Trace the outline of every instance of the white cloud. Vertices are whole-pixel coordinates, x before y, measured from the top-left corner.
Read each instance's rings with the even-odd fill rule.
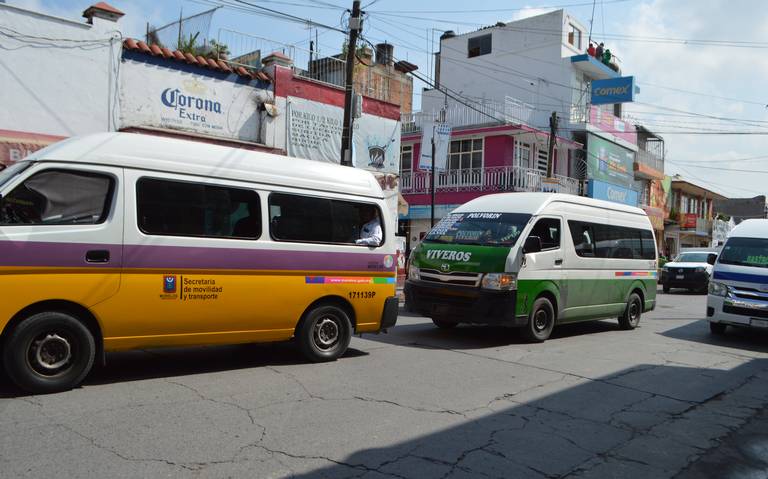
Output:
[[[522,9],[514,13],[510,21],[514,21],[536,16],[544,14],[549,13],[557,9],[551,8],[543,8],[527,6],[522,7]]]

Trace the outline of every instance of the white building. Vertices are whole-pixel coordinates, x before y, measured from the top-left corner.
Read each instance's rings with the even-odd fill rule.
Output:
[[[83,22],[52,16],[2,3],[0,7],[0,27],[3,45],[0,69],[0,163],[7,163],[62,137],[88,133],[116,130],[119,111],[119,78],[121,39],[118,22],[123,13],[101,2],[85,10]]]

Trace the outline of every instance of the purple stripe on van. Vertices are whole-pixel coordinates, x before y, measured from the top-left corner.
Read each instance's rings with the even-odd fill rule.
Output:
[[[79,243],[39,242],[31,241],[0,241],[0,266],[19,266],[78,267],[110,267],[121,266],[122,245]],[[109,262],[86,262],[86,256],[89,251],[109,251]]]
[[[326,270],[349,271],[385,271],[384,260],[386,255],[366,253],[339,253],[222,248],[158,246],[140,245],[125,245],[125,268],[154,268],[239,269],[272,270]]]
[[[205,269],[301,270],[351,271],[394,271],[394,267],[386,268],[385,263],[393,263],[391,256],[386,262],[387,255],[368,253],[346,253],[283,251],[256,249],[162,246],[148,245],[126,245],[123,252],[121,246],[71,243],[0,241],[0,266],[42,266],[65,267],[100,266],[120,267],[121,253],[125,253],[121,265],[126,268],[155,268],[178,269],[184,268]],[[85,261],[86,252],[93,250],[109,250],[111,260],[107,263],[90,263]]]

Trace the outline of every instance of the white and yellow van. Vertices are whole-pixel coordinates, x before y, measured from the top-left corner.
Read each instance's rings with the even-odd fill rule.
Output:
[[[642,313],[655,308],[657,281],[656,264],[657,252],[651,223],[643,210],[625,205],[571,195],[548,193],[504,193],[479,197],[457,208],[439,222],[412,253],[405,289],[407,307],[432,319],[439,328],[451,328],[460,323],[493,324],[522,328],[531,341],[546,341],[556,324],[617,317],[622,328],[633,329],[638,325]]]
[[[334,360],[344,353],[353,333],[377,332],[396,324],[394,223],[388,214],[381,189],[372,174],[353,168],[195,142],[124,133],[105,133],[65,140],[40,151],[0,172],[0,317],[3,364],[10,378],[21,388],[37,393],[72,388],[83,380],[96,360],[103,361],[105,352],[140,348],[295,340],[311,361]],[[379,245],[356,245],[363,218],[378,213],[384,237]]]

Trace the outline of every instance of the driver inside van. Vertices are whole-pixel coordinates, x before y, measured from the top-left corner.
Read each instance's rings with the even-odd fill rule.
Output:
[[[360,238],[355,241],[356,245],[378,246],[382,243],[383,235],[377,207],[371,206],[365,206],[360,211],[361,221],[363,225],[360,230]]]

